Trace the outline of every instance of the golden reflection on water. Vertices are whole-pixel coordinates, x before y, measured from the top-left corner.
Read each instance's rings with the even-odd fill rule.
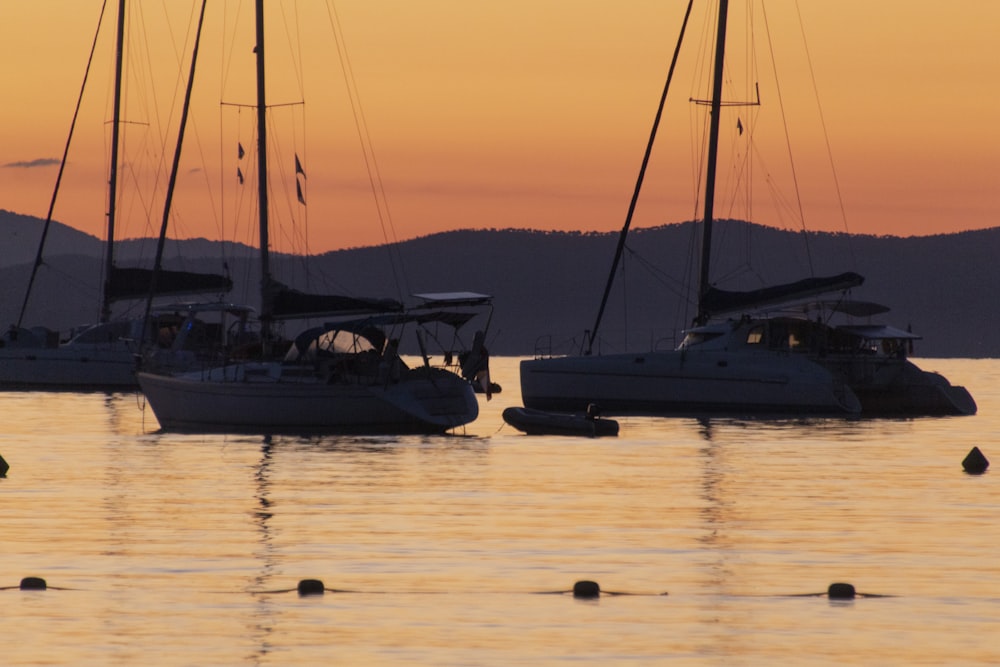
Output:
[[[494,376],[505,386],[461,437],[263,438],[161,434],[135,395],[0,393],[4,417],[0,451],[12,467],[0,487],[5,516],[0,585],[15,586],[22,576],[35,575],[68,590],[2,591],[4,636],[19,638],[4,648],[8,664],[427,664],[555,664],[569,660],[590,664],[869,664],[1000,662],[1000,651],[985,641],[993,626],[1000,574],[995,558],[996,475],[966,476],[959,463],[974,444],[990,456],[1000,402],[1000,364],[990,361],[937,361],[933,365],[970,388],[981,408],[973,418],[864,421],[816,420],[763,421],[626,418],[619,439],[529,438],[502,424],[502,408],[518,404],[516,360],[494,360]],[[851,582],[862,592],[896,596],[839,602],[799,594],[823,592],[834,581]],[[560,593],[582,579],[598,580],[604,590],[637,594],[582,601]],[[303,578],[320,578],[331,588],[350,591],[303,599],[289,591]]]

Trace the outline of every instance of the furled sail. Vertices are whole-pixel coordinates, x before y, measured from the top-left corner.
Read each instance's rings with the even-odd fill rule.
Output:
[[[865,281],[862,276],[853,272],[846,272],[835,276],[806,278],[795,282],[746,291],[730,291],[709,287],[701,299],[701,311],[708,315],[716,315],[738,311],[752,310],[764,306],[789,302],[822,294],[845,290],[861,285]]]
[[[161,270],[156,274],[155,289],[155,296],[229,292],[233,286],[232,280],[225,275],[179,271]],[[110,301],[130,299],[143,299],[148,297],[154,274],[154,270],[136,267],[114,267],[109,278],[106,293]]]
[[[393,299],[353,297],[342,295],[311,294],[290,288],[276,281],[272,281],[263,294],[267,300],[264,309],[273,319],[287,319],[317,317],[333,315],[344,315],[376,313],[399,312],[403,310],[403,304]]]

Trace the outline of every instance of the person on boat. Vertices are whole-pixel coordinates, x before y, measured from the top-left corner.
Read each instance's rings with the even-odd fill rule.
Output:
[[[379,379],[383,382],[396,382],[400,381],[402,361],[398,354],[399,343],[398,339],[392,338],[387,343],[379,365]]]
[[[489,368],[489,353],[484,343],[485,333],[480,330],[475,333],[471,350],[463,356],[461,369],[463,377],[471,383],[480,385],[489,401],[492,396],[492,389]]]

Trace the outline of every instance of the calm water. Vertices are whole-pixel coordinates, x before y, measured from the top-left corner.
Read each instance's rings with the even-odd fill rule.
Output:
[[[549,665],[1000,664],[996,633],[1000,621],[999,496],[996,470],[981,476],[964,475],[960,461],[976,445],[1000,467],[1000,361],[930,360],[920,363],[970,388],[981,410],[972,418],[848,422],[827,420],[763,422],[623,418],[621,438],[600,440],[523,436],[501,421],[502,408],[519,404],[516,359],[498,359],[493,375],[504,387],[462,437],[276,439],[162,434],[137,395],[0,393],[0,452],[12,469],[0,483],[3,523],[0,568],[0,593],[3,665]],[[566,591],[579,579],[596,580],[604,590],[634,593],[588,601],[543,592]],[[852,582],[859,592],[888,595],[840,602],[800,594],[824,592],[832,582]],[[341,591],[306,598],[288,590],[309,577]],[[22,576],[45,577],[48,591],[17,591]]]

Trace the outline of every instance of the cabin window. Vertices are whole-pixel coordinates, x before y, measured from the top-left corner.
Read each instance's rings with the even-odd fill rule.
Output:
[[[679,349],[683,349],[695,346],[717,338],[721,336],[721,332],[711,331],[689,331],[686,335],[678,347]]]
[[[758,345],[764,343],[764,327],[761,325],[755,326],[748,332],[746,341],[748,345]]]

